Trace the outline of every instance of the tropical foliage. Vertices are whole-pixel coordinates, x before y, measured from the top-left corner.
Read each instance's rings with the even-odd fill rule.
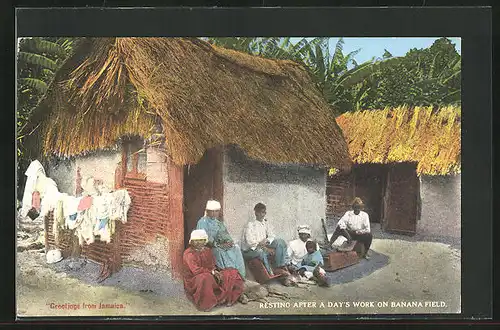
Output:
[[[73,40],[65,38],[24,38],[19,40],[17,66],[18,64],[17,91],[18,102],[17,115],[17,120],[18,132],[22,132],[29,116],[32,110],[47,90],[50,83],[60,65],[71,52],[73,44]],[[22,134],[18,137],[18,157],[22,152]]]
[[[30,132],[24,132],[24,128],[32,111],[47,90],[49,85],[53,78],[56,71],[71,52],[75,42],[75,38],[45,38],[37,37],[35,38],[23,38],[18,40],[17,67],[17,141],[18,171],[26,168],[29,158],[28,151],[23,144],[23,136]],[[19,179],[24,176],[18,176]]]
[[[402,57],[394,57],[386,50],[382,57],[359,64],[353,59],[360,50],[344,54],[343,48],[344,42],[340,37],[331,55],[328,38],[303,39],[294,44],[290,42],[290,38],[209,38],[209,42],[219,46],[247,52],[252,54],[270,58],[294,60],[306,64],[314,80],[326,99],[331,104],[338,114],[348,111],[394,107],[402,105],[419,106],[455,104],[460,103],[461,58],[452,43],[446,38],[439,39],[428,49],[413,49]]]

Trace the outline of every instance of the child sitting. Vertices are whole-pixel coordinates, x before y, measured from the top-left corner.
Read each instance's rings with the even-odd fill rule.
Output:
[[[316,242],[310,240],[306,242],[307,253],[303,259],[299,271],[300,275],[316,282],[320,286],[329,286],[329,282],[326,276],[326,271],[320,267],[324,265],[324,261],[321,252],[317,250],[317,246]]]

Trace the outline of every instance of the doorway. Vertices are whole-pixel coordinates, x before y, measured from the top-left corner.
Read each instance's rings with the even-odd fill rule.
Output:
[[[187,249],[191,232],[196,228],[198,220],[203,216],[207,200],[212,199],[218,200],[222,205],[223,199],[223,148],[213,148],[206,151],[198,163],[193,165],[184,166],[184,244]]]
[[[367,212],[370,218],[370,222],[375,223],[380,223],[384,216],[383,198],[384,194],[384,188],[386,180],[387,171],[384,165],[380,164],[358,164],[353,169],[354,173],[355,187],[354,195],[361,198],[365,204],[364,211]]]

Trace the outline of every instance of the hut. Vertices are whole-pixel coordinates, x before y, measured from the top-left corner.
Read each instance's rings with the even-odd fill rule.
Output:
[[[233,237],[238,240],[255,203],[264,201],[268,206],[268,215],[284,239],[293,239],[297,223],[310,222],[320,234],[321,218],[325,216],[327,167],[349,170],[351,164],[347,145],[331,111],[302,65],[289,61],[267,59],[213,46],[197,38],[85,38],[56,74],[46,95],[35,111],[27,131],[37,128],[30,138],[33,148],[48,160],[47,174],[56,181],[60,191],[78,195],[89,178],[112,189],[127,188],[132,200],[127,223],[118,226],[110,244],[96,242],[83,248],[80,252],[99,262],[114,258],[116,266],[139,259],[143,262],[162,263],[170,268],[175,276],[179,274],[182,252],[186,246],[190,232],[203,214],[206,201],[213,198],[221,201],[223,218]],[[69,241],[61,240],[62,250],[69,250]],[[49,241],[53,244],[52,230],[47,228]],[[158,253],[152,245],[167,247]]]
[[[434,107],[402,107],[390,109],[346,113],[336,118],[337,122],[342,129],[354,164],[350,172],[340,172],[329,177],[327,192],[328,198],[327,215],[333,223],[349,208],[348,202],[355,196],[360,196],[364,201],[372,222],[379,223],[384,231],[413,235],[417,232],[429,235],[460,237],[460,225],[461,217],[460,196],[461,178],[460,174],[461,144],[461,108],[449,106],[440,108]]]

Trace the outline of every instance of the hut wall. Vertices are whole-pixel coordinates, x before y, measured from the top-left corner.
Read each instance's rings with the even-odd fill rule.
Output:
[[[52,159],[49,163],[45,173],[56,182],[59,191],[65,193],[73,195],[75,194],[76,163],[75,160],[65,159]]]
[[[224,219],[229,232],[235,241],[240,241],[244,225],[255,216],[253,208],[258,201],[267,205],[267,218],[274,227],[277,235],[287,241],[297,238],[296,227],[300,224],[307,224],[311,225],[314,237],[322,237],[321,218],[325,218],[326,200],[326,170],[300,166],[282,166],[266,164],[250,159],[237,150],[228,147],[224,154],[224,168],[223,172],[224,192]]]
[[[131,197],[132,205],[129,211],[127,223],[122,225],[120,230],[121,256],[124,262],[148,266],[154,265],[169,269],[174,277],[178,277],[180,272],[182,253],[184,246],[183,194],[183,185],[182,168],[174,164],[161,152],[157,150],[148,150],[147,157],[146,177],[125,176],[123,185],[128,191]]]
[[[82,182],[82,187],[84,186],[87,179],[91,177],[96,181],[100,180],[106,188],[113,190],[115,186],[115,173],[117,165],[122,161],[121,152],[117,151],[102,151],[83,157],[76,158],[76,169],[73,178],[75,178],[76,189],[78,189],[77,175],[76,171],[79,170]],[[74,190],[71,194],[75,194]]]
[[[424,175],[420,176],[422,209],[421,218],[418,223],[417,229],[419,233],[426,235],[436,236],[447,236],[456,238],[460,238],[461,232],[461,175],[436,176],[430,176]]]
[[[117,262],[129,262],[147,266],[155,265],[170,269],[175,277],[179,275],[184,241],[184,225],[182,209],[183,185],[182,168],[171,163],[159,150],[148,150],[145,176],[139,177],[128,176],[122,177],[119,187],[127,189],[131,197],[132,204],[128,214],[128,220],[126,224],[117,224],[116,231],[109,244],[97,241],[90,245],[84,245],[80,253],[94,261],[101,263],[106,260],[112,258]],[[61,165],[52,172],[54,180],[58,183],[73,180],[73,186],[68,193],[74,195],[78,179],[76,174],[78,169],[83,180],[89,177],[100,180],[111,189],[115,189],[115,180],[119,179],[116,174],[121,169],[122,153],[114,152],[103,152],[90,156],[82,157],[75,160],[73,167],[64,167],[61,171]],[[71,231],[61,231],[60,242],[56,244],[52,230],[52,219],[48,219],[48,241],[53,247],[58,246],[69,254]]]
[[[147,161],[146,174],[147,180],[151,182],[167,184],[168,180],[166,179],[168,178],[167,171],[168,173],[167,156],[163,151],[156,148],[149,148],[146,150],[147,154]]]

